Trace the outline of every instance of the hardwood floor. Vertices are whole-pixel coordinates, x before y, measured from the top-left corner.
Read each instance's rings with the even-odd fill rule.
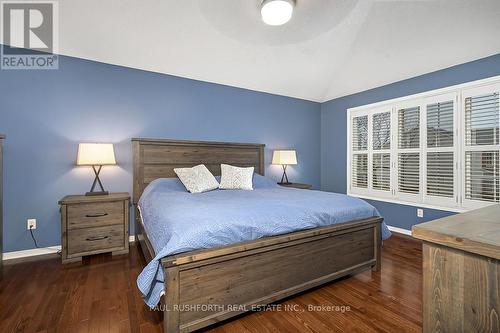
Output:
[[[150,310],[143,302],[136,286],[136,278],[145,263],[137,247],[132,244],[130,254],[114,257],[101,255],[85,258],[83,264],[77,263],[62,266],[57,258],[17,263],[7,263],[4,267],[4,274],[0,281],[0,332],[161,332],[162,314]],[[421,243],[407,238],[394,236],[384,242],[382,269],[379,273],[369,271],[338,281],[291,298],[265,310],[243,315],[205,331],[213,333],[224,332],[422,332],[422,266]]]

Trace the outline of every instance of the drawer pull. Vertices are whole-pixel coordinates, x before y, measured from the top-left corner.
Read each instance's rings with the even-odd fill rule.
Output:
[[[98,237],[90,237],[86,238],[86,241],[94,241],[103,240],[108,238],[108,236],[102,236]]]
[[[108,215],[108,213],[100,213],[96,214],[87,214],[86,217],[89,218],[94,218],[103,217]]]

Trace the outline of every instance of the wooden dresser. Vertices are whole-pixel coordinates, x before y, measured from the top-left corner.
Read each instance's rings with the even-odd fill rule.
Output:
[[[413,226],[412,232],[414,237],[423,240],[423,332],[468,332],[500,332],[500,205],[495,205],[480,209]]]
[[[0,135],[0,273],[2,272],[3,258],[3,142],[5,138],[5,136],[1,134]]]
[[[129,222],[129,206],[130,198],[128,193],[112,193],[108,195],[96,196],[86,196],[80,195],[64,197],[59,203],[61,207],[61,228],[62,262],[65,263],[79,261],[84,256],[107,252],[112,252],[114,255],[128,253],[129,249],[129,234],[128,230]]]

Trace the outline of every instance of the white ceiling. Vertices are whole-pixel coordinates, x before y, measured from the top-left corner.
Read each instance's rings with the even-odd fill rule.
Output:
[[[500,53],[500,0],[452,0],[442,1],[420,0],[297,0],[294,16],[288,24],[280,27],[267,26],[260,20],[259,0],[60,0],[60,53],[81,58],[234,86],[321,102],[469,61]]]

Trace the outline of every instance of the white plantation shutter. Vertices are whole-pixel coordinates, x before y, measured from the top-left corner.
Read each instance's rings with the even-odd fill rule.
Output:
[[[398,191],[402,193],[417,194],[420,192],[419,186],[420,186],[420,153],[398,153]]]
[[[385,192],[377,195],[387,196],[391,196],[391,116],[391,111],[385,108],[384,112],[373,113],[371,124],[372,131],[371,152],[372,159],[371,186],[372,190]]]
[[[488,145],[498,145],[499,141],[499,92],[495,92],[489,94],[472,97],[467,97],[465,100],[465,110],[466,144],[467,146]]]
[[[499,150],[495,151],[467,151],[465,155],[465,197],[469,200],[473,200],[495,202],[499,202],[500,195],[499,180]]]
[[[391,121],[390,123],[391,113],[389,112],[385,112],[379,113],[373,115],[372,127],[373,127],[372,134],[373,132],[373,150],[390,149],[391,145],[390,139],[391,135]]]
[[[464,178],[464,205],[472,207],[479,207],[485,204],[493,202],[500,202],[499,173],[499,157],[500,151],[499,134],[500,112],[500,90],[498,85],[494,85],[469,90],[464,93],[463,97],[464,109],[465,145]]]
[[[435,103],[427,105],[427,148],[440,147],[453,147],[454,143],[453,137],[454,129],[454,100],[439,103]]]
[[[362,151],[368,149],[368,116],[362,116],[353,118],[352,135],[352,146],[354,151]]]
[[[368,188],[368,154],[354,154],[352,160],[352,186],[360,188]]]
[[[353,153],[351,157],[351,188],[366,189],[368,188],[368,118],[367,114],[362,116],[354,117],[352,119],[352,125],[351,132],[352,130],[351,144]]]
[[[397,163],[397,186],[396,193],[398,197],[411,201],[419,201],[421,192],[420,189],[420,170],[421,166],[420,159],[421,155],[420,142],[420,121],[421,115],[420,113],[421,107],[417,105],[418,103],[415,102],[407,107],[401,107],[397,109],[397,119],[398,127],[397,132],[398,136]]]
[[[347,179],[348,193],[364,198],[409,204],[416,204],[426,207],[459,211],[478,208],[500,202],[500,75],[498,77],[465,84],[366,106],[357,107],[348,110],[348,150]]]
[[[391,172],[390,163],[390,153],[373,153],[373,160],[372,185],[373,189],[377,190],[386,191],[390,191],[390,176]]]
[[[401,149],[415,148],[419,148],[420,144],[420,107],[412,107],[410,108],[404,108],[398,110],[398,147]]]
[[[425,99],[425,117],[426,143],[424,147],[426,168],[424,201],[431,203],[443,204],[450,206],[458,206],[458,198],[456,194],[456,184],[457,180],[456,165],[455,119],[457,95],[456,93],[451,93]]]
[[[426,195],[453,198],[454,196],[454,152],[427,152],[427,178]]]

